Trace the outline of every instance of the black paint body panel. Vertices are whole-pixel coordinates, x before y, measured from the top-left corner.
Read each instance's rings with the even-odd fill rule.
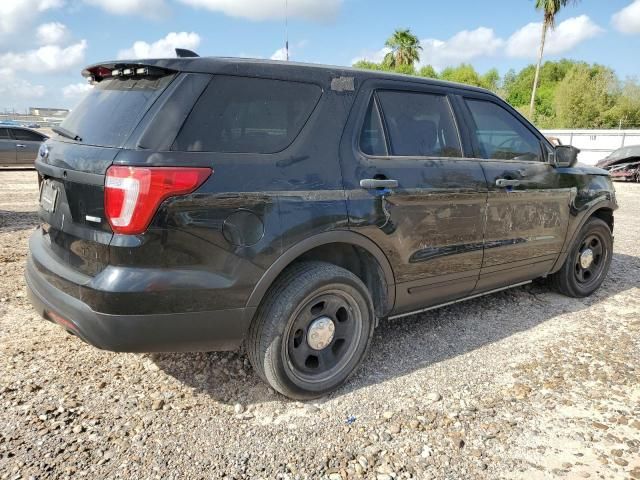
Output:
[[[50,310],[72,322],[78,336],[104,349],[136,351],[235,349],[242,341],[254,313],[273,281],[286,267],[310,250],[323,245],[354,245],[368,252],[382,274],[384,301],[381,316],[401,314],[538,277],[558,269],[579,226],[598,208],[616,209],[614,189],[605,171],[578,167],[558,169],[545,162],[490,161],[478,159],[466,130],[467,120],[459,102],[462,95],[483,96],[503,105],[502,101],[479,89],[440,82],[339,68],[228,59],[177,59],[126,63],[153,64],[181,72],[137,125],[123,149],[89,147],[59,137],[48,141],[49,157],[35,163],[41,178],[53,182],[60,191],[60,203],[54,215],[41,210],[42,227],[32,234],[27,278],[34,303],[45,316]],[[308,82],[319,86],[324,93],[297,138],[283,152],[268,154],[181,152],[169,150],[190,108],[215,74],[236,75]],[[357,140],[371,93],[381,88],[446,94],[456,119],[464,154],[461,158],[373,157],[360,153]],[[145,234],[131,236],[113,234],[104,217],[104,174],[110,165],[145,166],[196,166],[213,168],[213,175],[193,194],[164,200]],[[382,177],[398,180],[398,188],[385,190],[361,189],[359,180]],[[522,179],[522,185],[508,191],[495,185],[496,178]],[[353,78],[354,90],[332,89],[332,79]],[[86,215],[101,218],[99,223],[86,221]],[[530,126],[545,146],[547,141]]]

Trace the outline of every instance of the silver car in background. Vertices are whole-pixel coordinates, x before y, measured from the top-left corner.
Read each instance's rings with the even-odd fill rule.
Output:
[[[20,126],[4,125],[0,124],[0,168],[23,167],[33,167],[41,144],[49,137],[34,130]]]

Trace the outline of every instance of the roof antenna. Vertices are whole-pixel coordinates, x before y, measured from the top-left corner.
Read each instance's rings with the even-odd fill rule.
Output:
[[[288,30],[288,0],[285,0],[285,45],[286,61],[289,61],[289,51]]]

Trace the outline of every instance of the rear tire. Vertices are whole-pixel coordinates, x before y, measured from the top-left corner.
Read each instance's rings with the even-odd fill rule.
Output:
[[[572,297],[580,298],[589,296],[601,286],[608,272],[612,258],[613,250],[613,238],[610,228],[603,220],[594,217],[589,219],[581,229],[577,236],[561,269],[549,277],[553,288],[562,294]]]
[[[359,278],[347,270],[332,264],[321,262],[303,262],[288,268],[273,285],[265,297],[252,323],[247,340],[247,351],[251,362],[258,375],[277,391],[292,399],[309,399],[318,397],[334,390],[346,380],[360,364],[366,354],[374,331],[375,319],[374,307],[368,289]]]

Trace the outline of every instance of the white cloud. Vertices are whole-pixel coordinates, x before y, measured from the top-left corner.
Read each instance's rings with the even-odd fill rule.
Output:
[[[59,45],[65,41],[68,38],[69,34],[67,27],[63,24],[58,22],[52,22],[50,23],[46,23],[39,26],[36,31],[36,36],[40,45]]]
[[[47,45],[34,50],[19,53],[9,52],[0,54],[0,63],[4,68],[14,70],[12,71],[24,70],[35,73],[52,72],[60,72],[76,66],[83,62],[87,44],[86,40],[81,40],[80,42],[63,47],[56,45]]]
[[[571,50],[581,43],[605,31],[585,15],[576,17],[570,18],[558,24],[554,30],[548,32],[545,48],[545,54],[556,55],[564,53]],[[542,23],[530,23],[513,34],[507,41],[506,52],[509,57],[532,58],[537,57],[542,26]]]
[[[270,59],[273,60],[277,60],[286,61],[287,59],[286,50],[283,46],[282,48],[278,49],[271,55]]]
[[[86,82],[82,82],[78,83],[70,84],[62,88],[62,93],[64,98],[69,99],[77,99],[93,88],[93,86]]]
[[[201,39],[199,35],[193,32],[171,32],[165,37],[150,44],[144,41],[136,41],[132,47],[118,52],[118,59],[124,59],[159,58],[175,57],[175,48],[195,49],[199,46]]]
[[[159,18],[164,16],[168,11],[168,7],[164,0],[84,0],[85,3],[102,9],[110,14],[121,15],[141,15],[148,18]]]
[[[62,7],[64,4],[64,0],[3,0],[0,9],[0,38],[17,33],[24,33],[25,28],[28,28],[32,23],[37,15],[47,10]]]
[[[471,31],[465,30],[459,32],[449,39],[445,41],[434,39],[425,39],[420,41],[423,48],[421,55],[421,64],[430,64],[439,70],[448,66],[452,66],[469,61],[477,57],[490,56],[497,54],[504,45],[504,41],[496,36],[494,30],[486,27],[481,27]]]
[[[246,18],[255,21],[279,19],[285,18],[285,2],[281,0],[180,0],[186,4],[198,8],[203,8],[223,13],[229,16]],[[324,21],[334,18],[337,14],[342,4],[342,0],[288,0],[288,18],[299,18]]]
[[[41,85],[35,85],[26,80],[16,77],[14,72],[10,69],[6,68],[0,68],[0,98],[4,107],[13,107],[19,102],[33,100],[41,98],[45,95],[46,91],[45,87]]]
[[[640,34],[640,0],[636,0],[629,5],[613,15],[612,20],[614,27],[621,32],[628,34]]]

